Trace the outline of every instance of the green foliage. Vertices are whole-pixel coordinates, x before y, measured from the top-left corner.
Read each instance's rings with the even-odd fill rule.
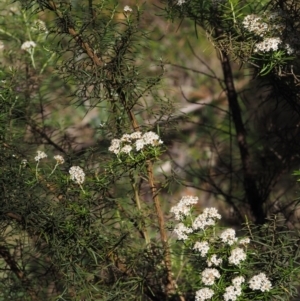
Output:
[[[245,298],[264,300],[295,294],[295,276],[298,271],[298,241],[290,232],[278,231],[275,221],[256,228],[249,224],[246,231],[252,240],[247,252],[250,263],[233,268],[226,260],[232,248],[221,243],[217,235],[218,228],[192,234],[184,245],[171,238],[165,222],[169,207],[165,200],[171,188],[183,183],[171,166],[171,175],[164,171],[163,164],[168,155],[168,145],[172,143],[170,136],[178,134],[177,121],[173,102],[162,89],[162,82],[166,67],[161,58],[149,63],[147,48],[152,34],[142,28],[143,14],[147,7],[122,7],[111,1],[21,1],[3,4],[1,38],[0,109],[0,177],[1,189],[0,230],[0,300],[195,300],[195,292],[202,287],[199,270],[205,268],[208,261],[191,249],[197,240],[212,240],[212,251],[224,259],[223,276],[214,288],[219,299],[235,274],[240,272],[249,277],[260,269],[269,275],[274,289],[266,294],[245,289]],[[260,75],[269,74],[291,60],[284,50],[255,56],[252,50],[256,37],[243,29],[241,23],[246,13],[253,9],[259,13],[268,3],[252,4],[236,1],[228,1],[217,4],[212,1],[191,1],[179,6],[174,1],[165,9],[172,19],[187,17],[208,32],[214,46],[224,54],[232,53],[235,58],[258,64],[257,71]],[[213,121],[215,133],[231,133],[223,141],[233,150],[231,137],[240,135],[238,129],[231,130],[231,119],[217,117],[213,105],[203,116]],[[226,154],[222,166],[232,165],[232,158]],[[228,185],[221,178],[215,188],[221,190]],[[94,140],[89,144],[85,136],[90,129]],[[183,222],[192,227],[193,221],[191,217]],[[197,153],[198,160],[206,160],[205,155]],[[291,253],[296,257],[294,262],[288,258]],[[76,135],[78,128],[87,131]],[[228,197],[228,203],[235,203]],[[240,194],[240,184],[236,190]],[[204,137],[212,132],[206,131]]]

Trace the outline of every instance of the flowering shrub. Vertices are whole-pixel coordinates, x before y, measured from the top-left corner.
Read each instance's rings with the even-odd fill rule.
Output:
[[[288,26],[286,20],[289,16],[283,11],[279,9],[276,11],[265,12],[263,17],[251,14],[246,16],[242,23],[246,30],[262,38],[263,40],[262,42],[258,42],[255,46],[254,52],[263,52],[276,51],[280,48],[286,51],[289,55],[294,53],[299,47],[300,40],[294,36],[293,31]]]
[[[220,1],[205,1],[181,1],[176,2],[176,6],[170,6],[168,13],[188,17],[204,27],[214,40],[216,46],[224,50],[229,49],[233,57],[237,53],[236,59],[246,62],[250,60],[258,69],[261,75],[266,75],[272,71],[277,73],[282,71],[282,67],[291,64],[296,55],[299,55],[300,39],[296,33],[299,29],[299,25],[297,13],[297,5],[280,5],[280,1],[276,1],[272,4],[266,3],[259,1],[247,1],[247,4],[224,0]],[[210,31],[209,24],[220,32],[224,31],[227,33],[220,39],[214,31]],[[256,13],[249,13],[249,7],[251,7],[251,2],[256,4]],[[202,10],[196,10],[200,4]]]
[[[161,58],[151,63],[144,51],[148,44],[148,34],[142,30],[142,7],[125,5],[114,6],[112,1],[33,1],[21,0],[3,5],[3,25],[0,30],[1,85],[0,144],[1,220],[0,266],[1,270],[0,300],[90,300],[172,300],[176,301],[205,300],[252,300],[287,299],[296,293],[299,251],[297,238],[290,231],[286,231],[276,219],[266,221],[266,201],[258,198],[256,175],[249,168],[249,152],[242,118],[228,58],[229,53],[254,64],[258,75],[275,71],[298,54],[298,39],[288,29],[297,27],[295,8],[291,7],[293,22],[289,24],[288,15],[268,6],[261,12],[250,12],[236,1],[203,1],[185,0],[171,1],[166,9],[172,16],[189,17],[209,32],[214,46],[219,49],[222,68],[226,78],[217,80],[225,87],[230,109],[228,118],[236,127],[230,137],[230,152],[236,138],[243,165],[237,168],[237,179],[242,179],[245,194],[244,203],[257,226],[247,222],[243,235],[238,236],[239,227],[226,229],[219,227],[221,216],[216,208],[205,208],[197,215],[199,197],[185,196],[170,210],[176,223],[173,229],[176,241],[165,224],[171,195],[181,187],[192,185],[179,178],[173,161],[166,173],[161,165],[173,155],[166,151],[174,132],[178,133],[181,128],[176,128],[178,112],[173,112],[172,100],[168,99],[158,86],[166,69]],[[76,135],[76,130],[92,130],[92,142],[86,140],[85,132]],[[228,203],[237,210],[234,197],[225,193]],[[213,187],[221,191],[223,187],[232,186],[221,183]],[[244,194],[237,188],[237,194]]]
[[[125,134],[119,139],[114,139],[111,141],[111,145],[108,150],[113,153],[117,155],[121,155],[122,153],[126,154],[132,158],[137,156],[136,155],[140,153],[144,154],[146,149],[153,150],[156,158],[160,154],[158,146],[164,143],[163,142],[156,133],[150,131],[143,134],[138,131],[131,134]]]
[[[179,222],[174,229],[177,239],[183,243],[190,251],[191,258],[194,257],[193,262],[197,261],[197,265],[203,269],[198,271],[200,280],[196,281],[201,288],[195,291],[195,301],[210,300],[269,300],[273,295],[278,296],[280,289],[278,279],[280,278],[279,274],[275,276],[276,273],[274,269],[269,277],[265,272],[261,272],[261,268],[265,266],[258,259],[262,250],[259,246],[258,241],[251,241],[249,237],[238,238],[234,229],[230,228],[223,230],[217,225],[217,220],[221,219],[221,215],[217,212],[216,208],[205,208],[202,213],[196,216],[192,206],[196,205],[198,198],[191,196],[184,196],[170,211],[174,214],[174,218]]]

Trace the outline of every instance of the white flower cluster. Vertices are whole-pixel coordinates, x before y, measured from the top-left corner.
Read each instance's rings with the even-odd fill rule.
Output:
[[[216,254],[213,254],[208,260],[207,258],[207,263],[208,267],[211,267],[212,265],[217,266],[221,265],[223,260],[221,259],[223,258],[218,258]]]
[[[250,239],[247,237],[240,239],[238,243],[240,245],[244,245],[245,246],[250,243]]]
[[[224,261],[227,267],[227,264],[237,266],[247,259],[247,254],[243,247],[245,247],[250,243],[250,239],[246,237],[239,239],[236,236],[236,231],[230,228],[225,230],[219,235],[215,235],[209,239],[195,242],[193,250],[199,253],[201,257],[205,258],[207,256],[206,262],[208,266],[201,273],[201,280],[204,285],[210,287],[204,287],[195,292],[195,301],[201,301],[210,300],[217,293],[211,288],[222,276],[220,270]],[[191,227],[186,225],[188,222],[186,218],[191,214],[191,207],[197,203],[198,198],[191,196],[184,196],[177,204],[171,208],[171,212],[175,215],[175,219],[182,221],[175,227],[174,231],[177,235],[178,240],[187,240],[191,234],[200,229],[205,231],[205,233],[210,233],[206,228],[215,225],[217,219],[220,219],[221,217],[216,208],[208,208],[204,209],[203,213],[196,217]],[[225,288],[222,300],[229,301],[236,301],[243,294],[243,283],[245,286],[245,279],[241,274],[231,280],[231,285]],[[251,290],[259,290],[263,292],[268,291],[273,287],[264,272],[252,277],[248,283]],[[220,243],[223,243],[231,248],[230,255],[228,256],[228,247],[223,245],[226,249],[224,254],[220,248]],[[217,243],[218,254],[212,254],[215,249]],[[192,215],[190,217],[192,221]]]
[[[223,243],[225,243],[229,245],[233,245],[237,240],[236,235],[236,233],[234,229],[228,228],[230,229],[227,229],[221,233],[220,238],[221,239]]]
[[[131,13],[132,12],[132,8],[130,6],[126,5],[124,8],[124,12],[127,13]]]
[[[31,52],[32,49],[36,47],[36,43],[32,41],[27,41],[25,42],[21,45],[21,49],[27,51],[27,52]]]
[[[290,16],[279,10],[264,13],[261,17],[254,14],[247,15],[242,22],[245,29],[250,32],[263,39],[263,41],[256,43],[254,48],[254,52],[260,52],[264,53],[272,51],[276,51],[280,49],[285,50],[289,54],[295,53],[295,49],[299,49],[300,43],[300,39],[298,35],[295,35],[295,31],[288,27],[287,19]]]
[[[236,248],[232,250],[231,253],[230,257],[228,258],[228,262],[231,264],[239,266],[242,261],[246,260],[246,255],[245,251],[241,248]]]
[[[182,198],[177,205],[172,207],[170,211],[170,212],[174,214],[176,220],[180,220],[186,216],[190,213],[191,207],[192,205],[197,204],[198,200],[198,197],[190,196],[183,196]]]
[[[35,156],[34,160],[38,162],[42,159],[47,158],[47,154],[45,152],[41,151],[37,151],[37,156]],[[54,158],[59,166],[60,163],[61,164],[63,164],[65,160],[64,159],[61,155],[58,155],[54,156]]]
[[[208,252],[210,247],[209,246],[208,242],[207,241],[204,241],[200,242],[196,242],[193,248],[195,250],[199,252],[200,252],[201,256],[204,257],[205,257]]]
[[[269,28],[268,24],[262,20],[262,18],[254,14],[250,14],[245,17],[242,23],[243,23],[244,28],[245,28],[250,32],[252,32],[258,36],[263,37],[268,32]]]
[[[230,286],[225,289],[225,292],[223,296],[225,301],[229,301],[230,300],[235,301],[242,293],[242,289],[241,285],[245,282],[245,280],[243,276],[239,276],[232,279],[232,284],[234,284]]]
[[[268,291],[272,288],[272,285],[270,281],[265,274],[266,273],[259,273],[259,274],[252,277],[249,282],[249,287],[253,290],[259,290],[263,292]]]
[[[140,151],[141,150],[146,146],[148,145],[155,146],[162,144],[163,142],[157,134],[151,131],[147,132],[142,135],[142,133],[138,131],[131,134],[125,134],[120,138],[122,139],[113,139],[109,148],[109,151],[115,153],[117,156],[121,153],[129,154],[132,150]]]
[[[45,152],[41,151],[37,151],[37,156],[34,157],[35,161],[39,162],[41,159],[46,158],[47,158],[47,154]]]
[[[61,155],[58,155],[54,156],[54,158],[59,166],[60,163],[61,164],[62,164],[66,161],[64,159]]]
[[[233,301],[237,300],[238,297],[242,294],[242,290],[241,286],[236,286],[230,285],[232,286],[226,287],[225,292],[223,296],[225,301]]]
[[[232,283],[235,287],[240,286],[245,282],[245,278],[242,276],[239,276],[235,277],[233,280],[232,278]]]
[[[185,240],[188,238],[187,233],[191,233],[200,229],[203,230],[208,226],[212,226],[216,224],[216,219],[221,219],[221,215],[218,212],[216,208],[204,208],[203,213],[197,216],[192,225],[192,228],[186,227],[183,223],[179,223],[175,228],[174,231],[177,235],[178,240]],[[174,214],[176,220],[180,220],[182,221],[185,217],[189,215],[191,210],[192,205],[195,205],[198,201],[198,197],[190,196],[183,196],[177,205],[171,208],[170,212]],[[208,250],[206,252],[201,248],[203,247],[201,242],[197,242],[194,247],[194,249],[199,251],[205,256]]]
[[[183,5],[186,1],[187,0],[177,0],[177,3],[175,3],[179,6]]]
[[[201,273],[202,277],[202,280],[203,284],[208,285],[210,286],[214,284],[216,279],[219,279],[221,275],[220,274],[218,270],[214,268],[207,268]]]
[[[192,226],[194,230],[204,230],[207,226],[211,226],[215,225],[216,221],[216,219],[221,219],[221,216],[218,212],[216,208],[205,208],[202,214],[198,215],[194,221]]]
[[[73,166],[69,169],[70,179],[80,185],[84,182],[85,178],[85,174],[83,170],[78,166]],[[37,162],[36,171],[38,174],[38,170],[37,170],[39,162],[42,159],[47,158],[47,154],[45,152],[37,150],[37,154],[34,159]],[[56,164],[50,175],[51,176],[54,172],[56,169],[58,165],[64,164],[65,160],[64,160],[63,156],[59,155],[55,155],[53,158],[56,160]],[[25,165],[27,164],[27,160],[22,160],[22,165],[26,166]]]
[[[214,291],[212,289],[208,288],[203,288],[197,291],[196,292],[195,301],[203,301],[211,299],[214,294]]]
[[[174,233],[177,235],[177,239],[180,240],[184,240],[188,239],[188,235],[186,234],[194,232],[192,231],[194,230],[190,228],[185,226],[183,223],[179,223],[179,225],[178,223],[174,229]]]
[[[282,41],[279,37],[274,37],[276,38],[266,38],[261,42],[255,44],[254,52],[265,52],[276,51],[279,49],[279,45],[283,42]]]
[[[84,182],[85,178],[85,174],[83,170],[78,166],[72,166],[69,171],[70,176],[73,181],[80,185]]]

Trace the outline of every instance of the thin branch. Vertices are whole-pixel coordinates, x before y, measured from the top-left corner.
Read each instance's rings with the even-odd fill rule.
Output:
[[[228,102],[236,132],[238,146],[239,148],[241,159],[243,174],[243,182],[246,198],[256,219],[256,223],[261,224],[264,222],[265,218],[263,207],[263,200],[261,196],[257,187],[255,176],[252,171],[251,165],[249,148],[247,142],[247,135],[245,127],[242,118],[241,110],[240,106],[238,102],[238,95],[234,83],[231,65],[228,55],[225,51],[220,50],[220,57],[224,78],[224,82],[226,87],[226,91]],[[222,30],[218,29],[216,31],[216,36],[217,38],[222,36]]]
[[[66,151],[56,143],[42,130],[36,125],[32,122],[30,125],[32,131],[37,133],[48,142],[48,144],[53,146],[54,148],[63,153],[66,154]]]
[[[90,46],[89,43],[85,42],[80,34],[76,32],[76,31],[73,26],[70,25],[72,24],[67,24],[69,25],[67,28],[68,32],[74,39],[77,43],[85,52],[90,58],[96,66],[103,66],[103,63]],[[48,1],[48,3],[47,8],[53,11],[60,20],[64,20],[64,17],[62,12],[58,9],[56,3],[55,5],[55,1]]]
[[[0,246],[0,256],[3,258],[6,263],[10,268],[10,269],[22,283],[24,288],[27,292],[33,301],[37,301],[39,300],[37,294],[32,288],[29,280],[26,276],[24,272],[20,270],[17,263],[11,255],[7,247],[3,246]]]
[[[155,184],[153,170],[153,166],[151,161],[147,159],[146,163],[146,167],[148,176],[148,181],[151,191],[152,197],[155,207],[158,220],[158,224],[160,233],[160,237],[164,251],[164,261],[166,269],[168,282],[166,286],[166,295],[169,296],[175,294],[177,289],[177,286],[174,279],[172,271],[172,263],[171,258],[170,247],[168,243],[168,239],[165,225],[164,216],[158,196],[158,192]],[[123,106],[127,113],[129,119],[131,123],[133,130],[137,131],[140,127],[136,119],[134,114],[130,108],[128,108],[126,100],[126,96],[122,91],[120,94],[120,100]],[[185,301],[184,297],[180,294],[178,296],[180,301]]]

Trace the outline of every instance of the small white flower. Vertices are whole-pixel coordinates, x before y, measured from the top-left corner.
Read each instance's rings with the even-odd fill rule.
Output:
[[[141,150],[141,148],[142,150],[145,144],[143,139],[138,139],[138,141],[137,139],[135,143],[136,149],[137,151]]]
[[[197,291],[196,290],[195,301],[203,301],[211,299],[214,294],[214,291],[212,289],[208,288],[203,288],[201,289]]]
[[[172,207],[170,211],[172,213],[174,213],[175,217],[176,220],[180,220],[186,216],[190,213],[190,209],[192,205],[197,204],[198,200],[198,197],[190,196],[183,196],[181,200],[179,201],[177,205]]]
[[[193,248],[195,250],[200,252],[202,257],[205,257],[209,250],[209,243],[206,241],[202,241],[204,242],[196,242]]]
[[[244,245],[244,246],[250,243],[250,239],[247,237],[245,238],[243,238],[239,240],[238,244],[240,245]]]
[[[35,157],[35,161],[37,161],[37,162],[41,160],[42,159],[47,157],[47,154],[45,152],[41,151],[37,151],[37,156]]]
[[[131,135],[127,134],[125,134],[121,137],[121,141],[124,142],[131,142]]]
[[[259,273],[259,274],[252,277],[249,282],[249,287],[253,290],[259,290],[263,292],[268,291],[272,288],[272,284],[271,283],[265,274],[266,273]]]
[[[283,42],[282,41],[279,37],[274,37],[276,38],[265,38],[262,42],[255,44],[255,47],[254,52],[263,52],[263,53],[272,51],[276,51],[279,49],[279,45]]]
[[[206,285],[213,285],[216,279],[220,278],[220,274],[218,270],[213,268],[206,268],[202,273],[202,282]]]
[[[142,137],[142,133],[140,131],[136,131],[138,132],[135,132],[130,135],[131,139],[140,139]]]
[[[119,139],[114,139],[111,141],[111,145],[108,150],[116,154],[116,155],[120,153],[121,144],[121,140]]]
[[[245,278],[242,276],[239,276],[235,277],[233,280],[232,278],[232,283],[234,287],[240,287],[242,284],[243,283],[245,282]]]
[[[192,226],[194,230],[204,230],[207,226],[211,226],[215,225],[216,221],[216,219],[221,219],[221,215],[217,213],[217,209],[212,207],[213,208],[205,208],[203,212],[203,213],[196,217],[196,218],[194,221]]]
[[[144,133],[142,137],[143,140],[145,145],[149,145],[156,146],[163,143],[163,142],[157,134],[151,131]]]
[[[57,162],[57,164],[62,164],[66,161],[64,159],[61,155],[57,155],[55,156],[54,157],[54,158]]]
[[[180,6],[182,5],[187,1],[185,0],[177,0],[177,3],[176,4]]]
[[[27,41],[23,43],[21,47],[21,49],[26,51],[29,52],[34,48],[36,47],[36,43],[32,41]]]
[[[262,18],[256,15],[252,14],[246,16],[243,21],[243,26],[250,32],[252,32],[258,36],[262,37],[269,31],[269,27],[267,23],[263,22]]]
[[[246,259],[246,254],[242,248],[236,248],[232,250],[231,253],[230,257],[228,259],[229,263],[234,265],[238,265],[243,261]]]
[[[130,6],[126,5],[124,8],[124,12],[127,13],[131,13],[132,12],[132,8]]]
[[[229,244],[227,245],[231,245],[238,240],[237,239],[235,236],[235,230],[230,228],[231,229],[227,229],[221,233],[220,237],[222,241],[223,242]]]
[[[236,298],[242,294],[242,291],[240,287],[230,286],[225,289],[225,294],[223,296],[225,301],[231,301],[229,300],[234,301],[238,299]]]
[[[78,166],[72,166],[69,171],[70,177],[71,175],[71,180],[72,180],[78,184],[82,184],[84,182],[85,178],[85,174],[83,170]]]
[[[222,258],[218,258],[216,254],[214,254],[208,259],[207,260],[208,267],[209,267],[213,266],[211,265],[218,266],[222,263]]]
[[[109,150],[117,155],[121,152],[128,153],[135,147],[136,151],[140,151],[145,147],[143,146],[149,145],[156,146],[163,143],[162,141],[156,133],[150,131],[143,134],[143,136],[141,132],[138,131],[131,134],[125,134],[120,138],[122,139],[113,139],[109,148]],[[124,147],[124,143],[130,144],[132,145],[125,145]]]
[[[125,145],[125,146],[121,148],[120,152],[122,153],[126,153],[127,154],[131,152],[132,148],[130,145]]]
[[[179,223],[179,225],[178,223],[174,229],[175,234],[176,233],[178,240],[186,240],[188,238],[187,234],[190,233],[191,233],[194,231],[190,228],[186,227],[183,223]]]
[[[295,49],[293,47],[292,48],[290,44],[285,44],[284,49],[285,47],[285,49],[289,55],[295,53]]]
[[[208,218],[217,219],[221,219],[221,215],[218,212],[216,208],[212,207],[210,208],[205,208],[203,212],[204,215]]]

